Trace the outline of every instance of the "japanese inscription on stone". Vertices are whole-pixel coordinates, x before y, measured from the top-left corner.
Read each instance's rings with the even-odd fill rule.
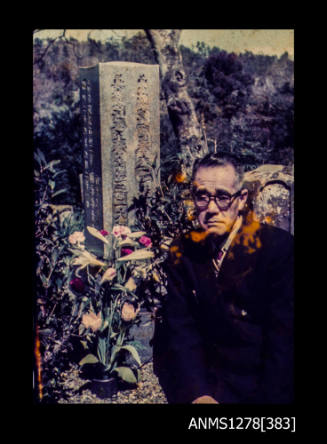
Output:
[[[141,74],[137,80],[138,84],[136,103],[136,111],[137,121],[136,125],[137,139],[137,146],[135,154],[136,156],[136,176],[143,189],[146,190],[151,186],[152,177],[151,170],[151,154],[150,126],[149,103],[147,80],[144,74]]]
[[[122,97],[122,91],[125,87],[125,82],[122,78],[122,74],[116,74],[111,85],[112,93],[112,123],[111,130],[113,170],[113,218],[115,224],[119,224],[126,225],[128,220],[127,203],[127,172],[126,167],[127,163],[126,158],[127,152],[126,133],[126,107],[123,102]]]
[[[83,121],[83,160],[84,164],[83,187],[83,191],[85,210],[85,223],[90,226],[99,227],[103,225],[102,209],[101,156],[99,138],[99,127],[98,123],[99,107],[98,90],[96,80],[93,72],[85,72],[81,82],[81,113]],[[103,248],[101,241],[93,237],[86,230],[86,241],[89,247],[96,253],[101,253]]]
[[[160,116],[159,105],[159,66],[125,62],[109,62],[86,68],[80,68],[81,82],[81,109],[83,120],[84,169],[83,180],[83,195],[86,224],[110,232],[115,224],[133,225],[133,213],[127,210],[140,191],[150,190],[154,186],[153,182],[152,167],[158,167],[160,162],[159,127]],[[110,247],[103,251],[103,244],[95,238],[91,239],[90,235],[86,233],[88,247],[96,253],[108,256]]]

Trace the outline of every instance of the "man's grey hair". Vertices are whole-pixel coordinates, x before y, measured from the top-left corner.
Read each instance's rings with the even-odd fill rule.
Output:
[[[243,167],[232,154],[226,154],[220,155],[216,153],[210,153],[201,158],[196,159],[193,165],[193,168],[191,182],[193,184],[196,173],[199,168],[204,168],[215,167],[219,166],[220,167],[224,167],[229,165],[233,167],[235,171],[236,175],[236,186],[240,188],[243,186],[244,174],[244,169]]]

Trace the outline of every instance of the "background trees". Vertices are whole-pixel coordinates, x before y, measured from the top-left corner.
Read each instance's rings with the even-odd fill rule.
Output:
[[[200,42],[193,48],[179,47],[186,76],[186,89],[193,103],[197,119],[205,136],[210,151],[233,152],[244,163],[246,171],[265,163],[277,163],[287,165],[293,162],[293,91],[294,87],[293,64],[286,52],[282,57],[257,55],[247,52],[237,56],[215,47],[211,48]],[[34,45],[34,146],[42,151],[47,161],[61,158],[61,168],[66,171],[61,176],[61,188],[66,188],[67,192],[57,196],[55,203],[80,205],[81,199],[78,175],[82,172],[82,151],[79,100],[79,67],[107,61],[121,60],[143,63],[158,63],[149,40],[143,32],[128,39],[111,38],[104,42],[96,41],[90,38],[85,43],[64,36],[54,41],[43,41],[36,39]],[[164,88],[161,92],[161,176],[164,180],[171,173],[180,160],[181,154],[179,141],[173,130],[167,107]]]

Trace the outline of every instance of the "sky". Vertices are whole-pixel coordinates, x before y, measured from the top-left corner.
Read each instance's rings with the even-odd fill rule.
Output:
[[[183,29],[181,35],[180,44],[191,47],[198,41],[202,41],[211,47],[216,46],[224,50],[238,54],[246,51],[250,51],[256,54],[275,55],[279,56],[287,51],[291,59],[294,59],[294,29]],[[96,40],[105,40],[111,36],[118,37],[124,36],[129,37],[143,30],[139,29],[75,29],[71,30],[67,29],[65,34],[67,38],[73,37],[79,40],[87,40],[89,32],[91,37]],[[53,38],[62,34],[63,30],[59,29],[47,29],[35,32],[34,37],[43,38]]]

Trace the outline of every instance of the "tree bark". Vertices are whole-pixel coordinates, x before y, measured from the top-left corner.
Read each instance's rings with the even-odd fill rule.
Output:
[[[183,65],[181,54],[178,47],[181,30],[171,29],[158,29],[152,30],[146,29],[145,31],[150,41],[159,65],[161,78],[161,86],[164,93],[170,119],[179,144],[180,150],[183,156],[183,165],[186,173],[190,173],[193,162],[195,158],[203,156],[208,151],[205,139],[196,115],[193,103],[187,91],[187,80]]]

